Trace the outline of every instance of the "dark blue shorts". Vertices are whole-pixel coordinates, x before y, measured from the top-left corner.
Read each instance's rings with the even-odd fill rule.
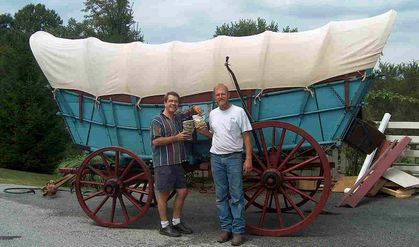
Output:
[[[158,192],[170,192],[174,190],[175,189],[186,188],[186,181],[184,168],[180,164],[178,165],[171,165],[159,166],[154,169],[155,186]]]

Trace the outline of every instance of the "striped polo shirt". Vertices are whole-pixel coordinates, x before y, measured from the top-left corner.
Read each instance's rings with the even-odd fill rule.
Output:
[[[182,131],[182,121],[186,120],[191,119],[191,115],[188,109],[181,112],[176,112],[171,119],[164,115],[162,110],[160,114],[154,117],[151,122],[151,136],[152,140],[159,137],[163,137],[174,136]],[[157,146],[152,144],[152,152],[153,166],[155,167],[159,166],[180,164],[186,160],[186,154],[184,145],[183,141],[178,141],[165,145],[159,145]]]

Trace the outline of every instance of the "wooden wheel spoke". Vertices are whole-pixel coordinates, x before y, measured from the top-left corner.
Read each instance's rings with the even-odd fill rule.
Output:
[[[120,177],[121,180],[124,179],[124,178],[128,173],[131,169],[135,161],[133,158],[128,165],[124,170]]]
[[[129,187],[126,188],[126,189],[133,192],[137,192],[136,193],[148,195],[149,193],[148,189],[147,191],[145,186],[144,189],[145,190],[140,190],[135,188]]]
[[[260,159],[258,155],[253,152],[253,156],[256,160],[259,165],[260,165],[263,170],[266,170],[267,169],[265,165]]]
[[[258,189],[249,200],[245,206],[245,209],[247,209],[255,200],[260,194],[264,189],[264,187],[265,186],[261,185],[260,186]]]
[[[148,183],[144,182],[143,190],[145,191],[147,189],[148,185]],[[141,194],[139,200],[141,203],[144,197],[144,195],[147,195],[145,194]],[[138,188],[139,184],[137,184],[135,188]]]
[[[88,166],[88,169],[92,171],[99,176],[105,179],[105,180],[109,179],[109,176],[105,175],[101,170],[97,169],[92,166]]]
[[[147,174],[144,172],[142,172],[138,174],[131,177],[124,181],[125,184],[129,184],[129,183],[139,179],[147,179]]]
[[[115,151],[115,176],[118,177],[118,173],[120,162],[120,161],[119,157],[120,153],[119,151]]]
[[[114,222],[114,218],[116,205],[116,199],[118,198],[114,197],[113,197],[111,210],[110,221],[112,223]]]
[[[279,201],[278,194],[275,190],[273,193],[273,195],[274,199],[277,212],[277,214],[279,225],[282,229],[283,226],[283,219],[282,215],[281,208]]]
[[[289,162],[296,159],[301,157],[308,153],[313,151],[314,149],[315,148],[312,148],[308,149],[298,154],[294,157],[289,160]]]
[[[261,139],[262,147],[266,162],[268,167],[272,166],[270,165],[269,156],[265,140],[265,138],[263,133],[263,129],[258,129],[259,134]]]
[[[319,202],[317,200],[300,190],[288,184],[284,183],[284,186],[289,189],[297,193],[302,196],[302,197],[310,200],[316,203],[317,205]]]
[[[288,172],[304,166],[311,163],[312,162],[320,158],[319,157],[318,155],[314,157],[313,157],[298,164],[292,166],[284,170],[283,173],[287,173]]]
[[[98,206],[93,213],[95,216],[100,209],[101,209],[108,199],[109,197],[109,195],[106,195],[106,196],[101,202]]]
[[[141,206],[138,201],[139,200],[136,200],[133,196],[128,193],[124,192],[123,194],[137,209],[142,213],[146,212],[145,211]]]
[[[264,201],[264,203],[261,215],[259,219],[259,222],[258,223],[260,227],[262,227],[265,219],[267,209],[270,197],[272,192],[268,190],[267,190]]]
[[[108,174],[110,175],[112,174],[111,169],[111,168],[107,159],[104,154],[105,153],[100,153],[99,155],[101,158],[105,166],[105,168]]]
[[[87,196],[82,198],[84,199],[82,200],[86,201],[90,199],[103,193],[105,192],[102,190],[98,190],[100,191],[90,193],[89,195],[85,195]]]
[[[129,217],[127,209],[124,202],[123,198],[121,194],[119,194],[118,197],[120,203],[121,209],[122,207],[123,214],[127,223],[129,221]]]
[[[248,187],[244,188],[244,192],[247,192],[251,190],[256,188],[262,184],[259,183],[257,183]]]
[[[258,174],[262,174],[263,172],[263,171],[253,166],[252,169],[252,171],[254,171]]]
[[[82,184],[86,184],[100,186],[104,186],[104,183],[93,181],[89,181],[83,180],[79,182]]]
[[[278,170],[282,169],[288,161],[298,150],[304,142],[305,140],[303,137],[292,150],[287,156],[281,163],[278,168]]]
[[[280,157],[282,152],[282,148],[285,137],[286,129],[282,129],[282,131],[280,139],[280,144],[279,142],[278,147],[275,155],[274,162],[274,167],[277,168],[278,164],[280,161]]]
[[[286,190],[281,189],[281,191],[285,197],[286,199],[291,205],[300,217],[304,220],[305,218],[304,214],[300,209],[295,203],[292,199],[287,193]]]
[[[272,139],[271,146],[274,147],[275,146],[276,138],[276,129],[274,126],[272,129]]]

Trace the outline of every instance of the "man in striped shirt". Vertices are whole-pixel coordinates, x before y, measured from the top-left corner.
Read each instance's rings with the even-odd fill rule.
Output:
[[[198,106],[194,106],[187,110],[177,113],[180,97],[176,92],[168,92],[164,97],[164,110],[152,119],[151,126],[152,149],[153,157],[154,175],[156,184],[158,208],[161,222],[160,234],[175,237],[181,236],[181,233],[186,234],[191,234],[193,230],[186,226],[180,219],[184,202],[188,193],[182,162],[186,160],[186,155],[183,141],[189,138],[191,134],[182,129],[182,121],[192,118],[193,114],[202,114],[202,109]],[[172,224],[169,223],[167,215],[167,201],[171,191],[176,190],[176,194],[173,205],[173,215]]]

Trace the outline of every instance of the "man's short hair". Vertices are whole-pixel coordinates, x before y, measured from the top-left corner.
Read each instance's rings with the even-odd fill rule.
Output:
[[[164,103],[166,103],[168,99],[169,95],[171,95],[177,97],[180,104],[180,98],[179,94],[173,91],[169,91],[171,92],[167,92],[164,97]]]
[[[218,85],[217,83],[213,89],[214,93],[217,89],[222,88],[228,93],[229,92],[228,88],[225,84],[221,83],[218,83]]]

